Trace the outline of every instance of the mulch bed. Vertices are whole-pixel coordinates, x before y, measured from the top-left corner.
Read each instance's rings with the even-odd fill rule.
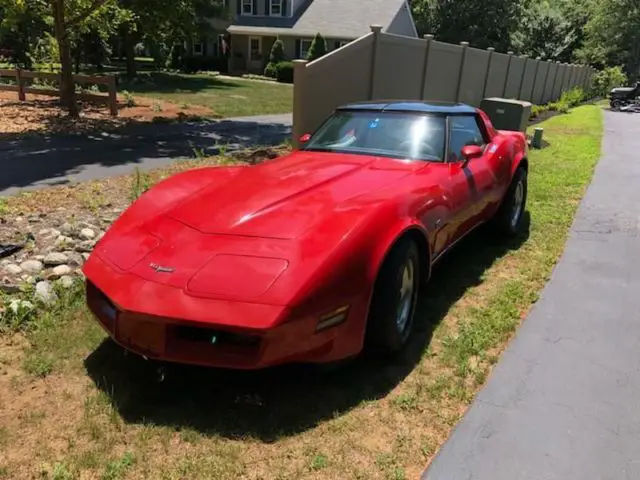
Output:
[[[28,95],[25,102],[18,101],[16,93],[0,91],[0,134],[21,134],[33,132],[51,133],[64,132],[82,132],[96,130],[109,130],[123,126],[129,123],[138,122],[179,121],[192,119],[220,117],[209,108],[195,105],[177,105],[170,102],[139,97],[135,97],[135,106],[128,106],[125,98],[119,96],[118,117],[111,117],[107,106],[94,104],[87,102],[80,102],[81,113],[78,119],[69,118],[64,110],[60,107],[58,98],[39,95]]]

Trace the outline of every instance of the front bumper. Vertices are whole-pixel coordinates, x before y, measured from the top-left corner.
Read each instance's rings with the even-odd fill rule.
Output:
[[[126,349],[149,359],[214,367],[245,369],[258,369],[285,363],[303,362],[318,363],[328,362],[357,353],[362,346],[357,342],[344,342],[344,337],[349,338],[349,322],[316,334],[317,318],[305,318],[282,322],[287,313],[286,307],[214,300],[189,297],[180,289],[148,281],[134,275],[117,272],[93,254],[85,266],[87,304],[99,323],[114,341]]]

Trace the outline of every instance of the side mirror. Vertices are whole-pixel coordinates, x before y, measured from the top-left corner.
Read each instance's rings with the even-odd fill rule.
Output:
[[[299,142],[300,144],[304,144],[308,142],[311,138],[312,135],[309,133],[305,133],[307,134],[303,134],[300,138],[299,136]]]
[[[471,160],[471,159],[481,157],[483,154],[483,148],[477,145],[467,145],[462,148],[461,154],[462,153],[463,160],[465,164]]]

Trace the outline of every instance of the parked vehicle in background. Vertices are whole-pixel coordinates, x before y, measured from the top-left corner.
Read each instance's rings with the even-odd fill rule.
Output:
[[[418,292],[430,276],[433,265],[464,236],[488,220],[507,236],[519,233],[526,204],[528,166],[526,137],[521,131],[497,131],[485,113],[468,105],[409,102],[359,103],[339,108],[314,134],[301,137],[302,147],[286,156],[255,166],[210,167],[183,172],[160,183],[137,200],[112,226],[98,244],[85,265],[88,304],[104,329],[123,347],[151,359],[223,367],[254,369],[290,362],[331,363],[358,355],[364,349],[384,354],[394,354],[404,348],[414,328]]]
[[[609,94],[610,104],[611,108],[616,109],[636,102],[637,99],[640,95],[640,82],[636,82],[633,86],[629,87],[621,87],[613,88]]]

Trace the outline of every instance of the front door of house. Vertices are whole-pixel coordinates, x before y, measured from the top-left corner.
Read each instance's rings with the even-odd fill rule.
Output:
[[[256,71],[261,73],[263,68],[264,64],[262,45],[262,37],[249,37],[248,68],[251,71]]]

